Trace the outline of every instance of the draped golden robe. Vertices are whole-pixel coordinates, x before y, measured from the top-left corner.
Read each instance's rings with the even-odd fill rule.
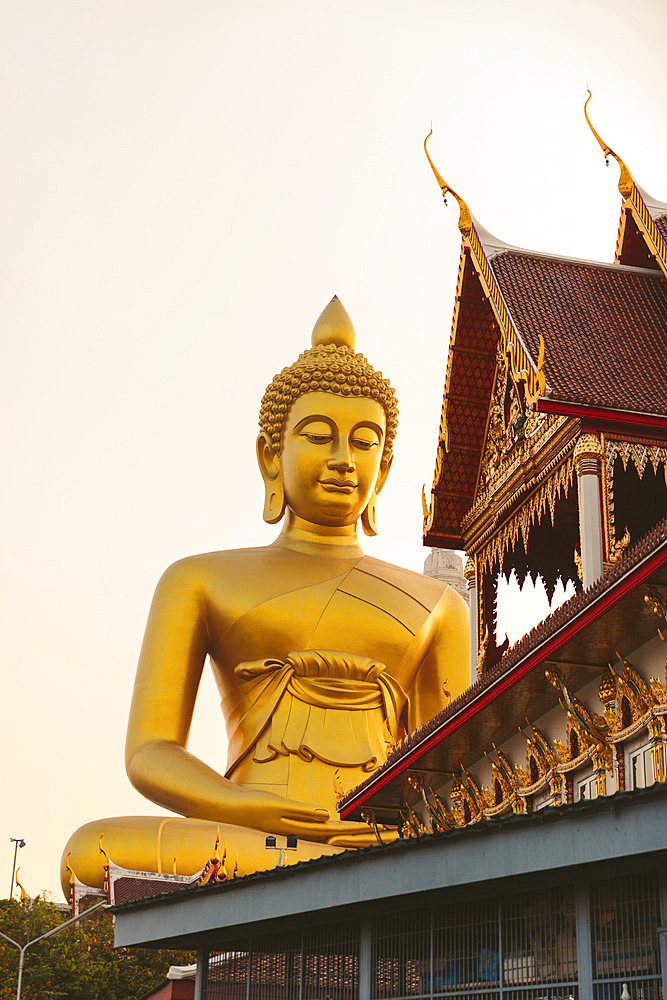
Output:
[[[466,687],[466,609],[460,597],[440,582],[366,556],[347,561],[314,559],[302,553],[254,549],[196,557],[179,564],[177,591],[181,590],[183,575],[195,570],[204,587],[199,589],[198,613],[204,617],[207,647],[221,694],[228,738],[227,777],[240,783],[275,790],[290,797],[304,795],[304,775],[295,783],[289,778],[295,767],[318,761],[331,769],[349,769],[346,788],[379,765],[386,758],[385,723],[393,737],[426,721],[444,705],[443,684],[455,693]],[[280,564],[268,567],[273,588],[280,581],[281,593],[258,594],[261,584],[234,609],[220,607],[215,580],[221,568],[216,557],[250,564],[260,552],[264,570],[273,558]],[[317,794],[319,768],[311,768],[311,801],[332,804],[331,777],[323,797]],[[178,599],[174,588],[169,586],[168,601]]]

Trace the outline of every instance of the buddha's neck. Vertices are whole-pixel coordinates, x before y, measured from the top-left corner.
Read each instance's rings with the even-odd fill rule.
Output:
[[[288,508],[281,533],[274,544],[279,547],[285,548],[311,555],[329,558],[357,559],[364,555],[357,541],[356,524],[341,526],[326,526],[307,521],[295,514]]]

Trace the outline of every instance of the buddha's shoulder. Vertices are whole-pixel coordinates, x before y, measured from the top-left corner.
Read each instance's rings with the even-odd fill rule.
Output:
[[[365,555],[356,566],[356,570],[372,579],[378,580],[431,611],[445,594],[455,594],[448,585],[438,580],[408,569]]]
[[[252,572],[253,568],[258,569],[272,559],[272,546],[265,546],[213,551],[191,555],[177,560],[166,569],[159,582],[163,586],[175,586],[204,587],[224,577],[234,578],[235,574]]]

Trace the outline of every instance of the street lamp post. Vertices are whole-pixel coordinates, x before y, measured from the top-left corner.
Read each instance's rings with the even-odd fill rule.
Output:
[[[10,842],[14,843],[14,853],[12,873],[10,885],[10,890],[9,899],[13,899],[14,887],[14,881],[16,870],[17,853],[19,848],[22,848],[27,844],[23,838],[10,838]]]
[[[39,937],[28,942],[22,946],[16,941],[0,931],[0,936],[14,946],[19,950],[19,957],[18,976],[16,1000],[21,1000],[22,980],[25,957],[27,950],[35,944],[49,937],[63,929],[75,923],[84,917],[89,915],[103,907],[108,907],[107,901],[102,901],[86,910],[62,923]]]

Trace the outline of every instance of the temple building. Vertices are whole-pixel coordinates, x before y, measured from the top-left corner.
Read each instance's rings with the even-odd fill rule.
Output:
[[[437,576],[438,550],[464,550],[470,615],[469,688],[452,702],[444,690],[442,711],[419,729],[387,744],[387,758],[358,788],[338,790],[340,818],[365,822],[375,833],[377,845],[234,879],[216,849],[210,866],[188,885],[130,900],[116,907],[116,944],[198,949],[195,995],[200,1000],[396,1000],[464,997],[479,1000],[663,1000],[667,995],[667,206],[649,197],[591,125],[595,139],[620,168],[620,220],[613,264],[524,251],[491,236],[432,166],[441,189],[458,203],[461,245],[433,486],[424,500],[424,543],[436,551],[429,559]],[[576,593],[512,646],[496,630],[498,579],[542,579],[550,598],[558,581],[571,582]],[[457,577],[455,561],[442,559],[443,569]]]

